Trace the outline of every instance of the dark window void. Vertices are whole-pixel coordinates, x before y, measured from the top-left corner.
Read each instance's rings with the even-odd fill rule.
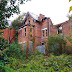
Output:
[[[44,45],[44,43],[41,44]]]
[[[58,34],[61,34],[62,32],[62,26],[58,27]]]
[[[29,22],[30,24],[30,19]]]
[[[44,38],[44,30],[42,30],[42,35]]]
[[[46,30],[46,37],[47,35],[47,28]]]
[[[24,36],[26,36],[26,28],[24,28]]]

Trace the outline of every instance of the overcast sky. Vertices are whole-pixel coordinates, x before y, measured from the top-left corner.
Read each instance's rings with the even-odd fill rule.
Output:
[[[52,21],[54,24],[54,25],[57,24],[61,23],[67,20],[68,20],[67,16],[69,13],[69,7],[72,5],[72,0],[69,4],[69,0],[31,0],[31,1],[24,3],[26,4],[20,5],[20,8],[21,14],[24,13],[28,12],[28,11],[33,13],[37,15],[42,14],[46,16],[46,17],[50,17]],[[11,16],[9,20],[13,21],[16,17],[17,18],[18,15],[14,15],[12,18]],[[70,12],[71,15],[72,13],[72,12]]]

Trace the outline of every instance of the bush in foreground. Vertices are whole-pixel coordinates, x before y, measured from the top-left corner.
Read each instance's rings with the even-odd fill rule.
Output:
[[[72,56],[71,55],[67,55],[63,54],[59,56],[55,56],[51,54],[50,57],[42,55],[43,54],[38,54],[40,55],[32,55],[29,57],[27,58],[29,59],[24,60],[18,59],[20,60],[13,58],[11,58],[8,60],[12,62],[10,64],[6,64],[3,66],[2,64],[1,67],[2,65],[5,70],[8,68],[10,69],[6,70],[9,72],[11,69],[12,71],[11,72],[13,71],[14,72],[14,71],[17,72],[15,71],[20,72],[68,72],[72,71],[72,62],[71,64]],[[5,68],[6,66],[7,68]]]
[[[54,53],[56,55],[62,54],[64,52],[66,44],[66,40],[63,39],[65,38],[58,36],[50,36],[47,42],[46,49],[47,53]]]

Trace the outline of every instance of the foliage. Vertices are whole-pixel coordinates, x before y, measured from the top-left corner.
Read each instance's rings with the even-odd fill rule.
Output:
[[[23,59],[18,59],[12,58],[12,57],[8,59],[10,62],[10,64],[0,65],[2,67],[1,70],[4,70],[2,69],[7,70],[4,72],[8,71],[9,72],[10,69],[11,71],[10,72],[14,71],[12,72],[16,71],[14,72],[18,71],[16,72],[68,72],[72,71],[72,62],[71,64],[72,56],[71,55],[67,55],[63,54],[59,56],[55,56],[51,54],[50,53],[50,57],[46,56],[42,55],[44,54],[40,54],[38,55],[32,55],[27,58],[28,59],[21,60]]]
[[[69,19],[72,19],[72,16],[69,16]]]
[[[71,5],[69,12],[71,12],[72,11],[72,7]],[[70,3],[72,0],[69,0]]]
[[[65,38],[58,36],[50,36],[48,39],[47,44],[46,48],[47,46],[46,50],[47,48],[47,53],[49,53],[53,52],[55,54],[62,54],[63,50],[64,49],[66,44],[66,40],[63,39]]]
[[[17,19],[12,22],[12,26],[15,30],[16,34],[16,42],[18,42],[18,33],[19,27],[21,27],[24,21],[24,19],[25,13],[21,15],[17,18]]]
[[[24,19],[25,13],[21,15],[17,18],[17,19],[12,22],[12,25],[16,32],[18,32],[19,27],[22,26]]]
[[[0,29],[4,29],[7,28],[8,22],[7,23],[7,18],[8,18],[12,15],[16,13],[17,14],[19,14],[20,13],[19,8],[19,4],[21,4],[29,0],[17,0],[19,1],[15,0],[0,0]],[[2,32],[0,30],[0,35],[2,35]],[[0,38],[1,40],[0,41],[4,38],[1,39],[1,36]],[[3,44],[4,44],[4,43],[3,42]]]
[[[70,35],[66,37],[67,39],[70,43],[70,45],[66,45],[66,49],[65,50],[67,54],[72,54],[72,39],[71,35]]]
[[[68,40],[72,45],[72,40],[71,36],[69,36],[66,37]]]
[[[18,5],[23,3],[24,2],[29,0],[18,0],[20,1],[14,0],[0,0],[0,51],[1,50],[5,49],[8,45],[7,42],[8,44],[7,40],[6,40],[1,36],[3,33],[2,31],[1,33],[1,29],[3,29],[7,28],[8,22],[7,23],[7,18],[8,18],[15,13],[18,14],[20,13],[19,8],[19,6]]]
[[[19,4],[23,4],[21,3],[25,2],[29,0],[17,0],[19,1],[15,0],[0,0],[0,29],[5,29],[7,24],[9,24],[7,22],[7,18],[8,18],[15,13],[18,14],[20,13],[19,8]]]
[[[15,43],[14,41],[9,47],[8,49],[7,47],[6,53],[8,57],[13,57],[20,58],[21,57],[21,53],[22,49],[21,50],[20,45]]]
[[[2,37],[0,37],[0,50],[4,50],[7,46],[8,48],[8,40],[6,40]]]
[[[7,28],[8,22],[7,22],[7,18],[9,18],[10,16],[13,15],[14,13],[19,14],[21,12],[19,11],[19,4],[22,4],[24,2],[29,0],[18,0],[18,3],[17,0],[0,0],[0,61],[4,61],[5,62],[4,59],[6,55],[1,54],[3,53],[1,50],[2,50],[8,47],[7,46],[8,46],[8,43],[7,40],[6,40],[1,36],[3,34],[3,32],[1,32],[1,29],[4,29]],[[12,69],[9,70],[9,67],[6,67],[6,66],[0,65],[0,72],[2,71],[2,72],[14,72],[14,71],[11,71]],[[0,62],[1,64],[4,64]],[[9,71],[8,70],[9,70]]]

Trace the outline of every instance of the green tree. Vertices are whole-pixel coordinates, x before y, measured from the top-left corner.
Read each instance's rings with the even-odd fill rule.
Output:
[[[18,32],[19,27],[23,24],[25,15],[27,14],[25,13],[24,13],[21,15],[16,19],[12,22],[12,25],[16,32]]]
[[[7,23],[7,18],[8,18],[12,15],[16,13],[17,14],[21,13],[20,12],[19,9],[19,5],[24,3],[25,1],[29,1],[27,0],[0,0],[0,62],[2,61],[4,64],[6,56],[6,55],[3,50],[5,50],[9,45],[8,46],[8,41],[3,38],[2,36],[3,32],[1,30],[7,28],[8,22]],[[0,71],[1,71],[1,70],[0,69]]]
[[[7,23],[7,18],[8,18],[12,15],[16,13],[17,14],[21,13],[20,12],[19,9],[19,5],[24,3],[25,2],[30,0],[0,0],[0,54],[1,53],[3,52],[1,51],[8,47],[8,41],[3,38],[2,36],[3,32],[1,30],[7,28],[8,22]],[[0,57],[1,59],[1,54]]]
[[[15,0],[0,0],[0,29],[5,29],[6,27],[7,24],[8,26],[7,19],[8,18],[12,15],[16,13],[17,14],[21,13],[20,12],[19,9],[19,5],[25,2],[25,1],[29,1],[27,0],[17,0],[19,1]]]
[[[12,26],[15,30],[16,32],[15,36],[16,38],[16,42],[19,42],[17,41],[18,39],[18,30],[21,25],[22,27],[23,21],[24,23],[24,18],[26,14],[27,13],[24,13],[21,15],[16,19],[12,22]]]

